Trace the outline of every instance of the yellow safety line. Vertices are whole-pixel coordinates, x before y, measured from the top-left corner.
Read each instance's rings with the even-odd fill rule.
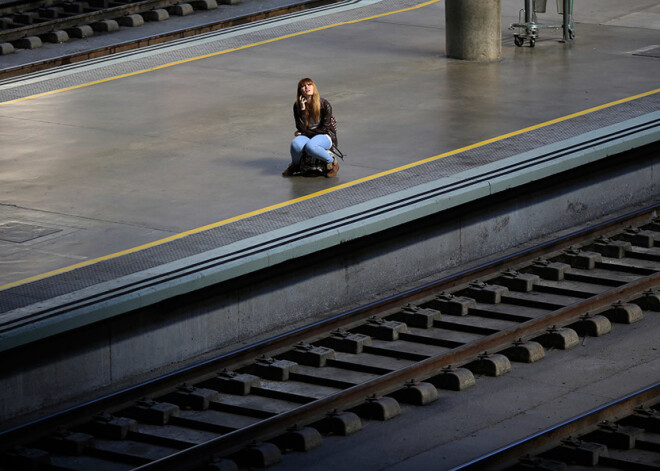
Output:
[[[270,211],[279,208],[310,199],[329,193],[411,168],[449,156],[460,153],[511,137],[590,113],[660,92],[660,89],[647,92],[615,101],[522,129],[428,158],[378,173],[294,199],[283,202],[187,231],[162,239],[108,255],[83,262],[0,286],[0,291],[90,265],[99,262],[136,252],[208,230]]]
[[[0,103],[0,106],[67,91],[78,89],[119,79],[138,75],[178,65],[247,49],[303,35],[345,25],[354,24],[387,16],[410,11],[417,9],[436,3],[441,0],[431,0],[415,6],[354,20],[337,23],[299,32],[286,35],[217,52],[186,59],[150,68],[100,80],[29,96],[16,99]]]

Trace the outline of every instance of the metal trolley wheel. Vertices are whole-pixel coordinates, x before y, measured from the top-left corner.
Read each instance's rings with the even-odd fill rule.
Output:
[[[526,39],[529,41],[529,47],[535,47],[536,40],[537,36],[535,31],[529,31],[525,34],[514,34],[514,44],[518,47],[522,47]]]

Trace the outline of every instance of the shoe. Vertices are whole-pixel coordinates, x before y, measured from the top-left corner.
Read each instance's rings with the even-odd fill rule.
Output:
[[[299,171],[299,166],[292,163],[282,172],[282,176],[291,176],[295,173]]]
[[[337,157],[333,157],[333,162],[327,164],[326,177],[334,177],[338,174],[339,164],[336,158]]]

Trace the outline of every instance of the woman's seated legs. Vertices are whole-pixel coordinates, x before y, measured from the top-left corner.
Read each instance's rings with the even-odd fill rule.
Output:
[[[310,140],[307,136],[300,135],[295,137],[291,143],[290,148],[290,152],[293,165],[298,165],[300,161],[302,154],[303,150]]]
[[[314,158],[322,161],[326,163],[333,163],[333,158],[327,151],[332,147],[332,142],[329,136],[325,134],[321,135],[317,135],[312,138],[304,145],[304,149],[307,154]]]

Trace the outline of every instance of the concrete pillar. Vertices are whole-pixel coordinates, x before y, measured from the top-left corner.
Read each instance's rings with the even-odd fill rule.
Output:
[[[446,55],[452,58],[475,61],[493,61],[501,59],[501,0],[445,0],[446,34]]]

